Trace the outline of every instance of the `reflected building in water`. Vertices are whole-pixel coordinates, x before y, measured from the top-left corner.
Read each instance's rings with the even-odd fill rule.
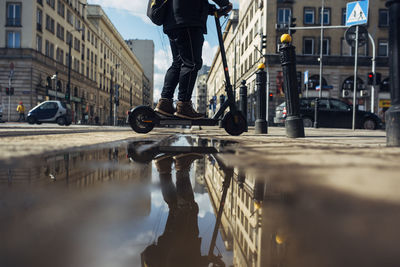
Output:
[[[244,175],[235,170],[232,182],[228,192],[222,217],[220,231],[225,244],[226,249],[233,251],[233,262],[234,266],[253,266],[257,267],[265,266],[262,261],[261,254],[261,241],[260,236],[262,235],[261,222],[262,215],[260,209],[255,210],[256,202],[254,193],[256,185],[255,179],[248,176],[244,180]],[[209,191],[210,197],[214,210],[218,210],[222,192],[222,188],[225,174],[223,168],[217,164],[211,156],[207,158],[205,172],[205,178]]]

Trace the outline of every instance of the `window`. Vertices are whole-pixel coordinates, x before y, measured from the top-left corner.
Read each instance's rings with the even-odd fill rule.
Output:
[[[379,27],[388,27],[389,25],[389,13],[387,9],[380,9],[379,12]]]
[[[80,40],[78,38],[74,38],[74,48],[76,51],[80,51]]]
[[[43,6],[42,0],[37,0],[37,3]]]
[[[16,31],[7,31],[7,48],[20,48],[21,44],[21,40],[20,32]]]
[[[378,43],[378,56],[383,57],[387,57],[388,55],[389,48],[388,41],[386,40],[379,40]]]
[[[346,20],[347,16],[346,18],[347,12],[346,8],[342,8],[342,13],[341,24],[344,25],[346,24]]]
[[[64,18],[65,16],[65,5],[60,1],[62,0],[58,0],[57,5],[57,11],[60,16]]]
[[[55,27],[54,23],[55,25],[54,19],[53,19],[48,15],[46,15],[46,29],[54,34]]]
[[[338,100],[335,100],[331,99],[330,101],[330,105],[331,109],[336,110],[338,110],[347,111],[349,107],[348,106],[347,104]]]
[[[72,39],[73,37],[71,33],[67,31],[66,34],[66,43],[68,44],[72,43]]]
[[[323,24],[325,25],[329,25],[331,24],[330,17],[331,9],[329,8],[324,8],[324,14],[323,19],[324,17]],[[321,7],[319,10],[319,22],[321,25]]]
[[[330,55],[330,39],[327,38],[323,40],[323,55]],[[320,51],[320,47],[319,46],[318,51]]]
[[[43,14],[41,9],[37,9],[37,15],[36,19],[37,23],[37,30],[41,32],[42,32],[42,26]]]
[[[313,8],[305,8],[304,11],[304,24],[308,24],[308,25],[316,23],[315,22],[315,9]]]
[[[59,24],[57,22],[57,36],[59,39],[64,40],[64,27],[63,27]]]
[[[67,22],[72,25],[73,25],[73,15],[70,10],[67,10]]]
[[[37,35],[36,38],[36,47],[37,51],[41,53],[42,51],[42,37],[39,35]]]
[[[55,0],[46,0],[47,4],[50,5],[54,10],[55,6]]]
[[[7,3],[7,25],[5,26],[21,26],[21,4],[19,3]]]
[[[58,48],[56,50],[56,61],[62,64],[63,64],[64,60],[64,53],[62,49]]]
[[[312,38],[304,38],[303,41],[303,54],[306,55],[313,55],[314,53],[314,39]]]
[[[278,24],[288,24],[289,22],[289,18],[291,13],[291,9],[289,8],[278,8]]]

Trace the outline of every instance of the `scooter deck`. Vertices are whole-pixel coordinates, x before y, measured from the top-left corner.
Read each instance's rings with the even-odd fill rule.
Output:
[[[158,122],[156,125],[161,126],[173,125],[194,126],[214,126],[218,125],[219,121],[219,120],[207,118],[194,120],[186,119],[174,116],[170,117],[162,115],[163,114],[156,113],[157,118]]]

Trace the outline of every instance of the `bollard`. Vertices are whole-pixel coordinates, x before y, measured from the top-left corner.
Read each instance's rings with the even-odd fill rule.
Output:
[[[400,21],[400,0],[389,0],[386,4],[389,10],[389,70],[391,93],[391,107],[386,112],[385,116],[386,126],[387,146],[394,147],[400,147],[400,55],[399,51],[400,47],[400,29],[399,25]]]
[[[241,111],[247,123],[247,101],[248,103],[247,96],[247,91],[246,80],[243,80],[241,83],[239,94],[240,98],[239,100],[240,104],[239,110]],[[248,132],[248,126],[246,126],[246,132]]]
[[[257,115],[255,123],[255,133],[258,134],[264,134],[268,133],[268,127],[266,119],[266,77],[265,66],[262,62],[258,67],[256,74],[257,99],[256,102]]]
[[[318,128],[318,114],[319,102],[319,98],[316,98],[314,102],[314,128]]]
[[[300,116],[300,104],[297,81],[296,70],[296,60],[295,47],[291,43],[291,38],[289,34],[284,34],[281,38],[282,43],[279,49],[281,62],[283,71],[284,85],[286,104],[287,116],[285,122],[286,131],[287,137],[293,138],[304,137],[304,127],[303,122]]]

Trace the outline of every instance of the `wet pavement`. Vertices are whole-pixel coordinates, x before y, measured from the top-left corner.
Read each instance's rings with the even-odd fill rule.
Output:
[[[37,266],[213,266],[392,266],[400,266],[400,243],[399,239],[400,209],[398,202],[388,199],[366,197],[324,185],[322,177],[314,177],[303,168],[292,168],[288,165],[259,162],[255,164],[244,164],[259,146],[242,148],[237,143],[185,135],[174,135],[169,137],[111,143],[0,162],[0,235],[3,241],[0,245],[0,267]],[[357,177],[360,188],[367,181]],[[384,177],[375,177],[380,182]]]

